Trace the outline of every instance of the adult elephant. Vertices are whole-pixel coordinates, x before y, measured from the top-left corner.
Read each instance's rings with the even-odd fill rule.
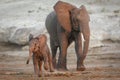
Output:
[[[74,41],[75,41],[75,49],[77,57],[77,70],[80,71],[84,71],[85,69],[84,63],[83,63],[85,58],[88,51],[88,50],[90,35],[89,23],[90,19],[88,13],[86,9],[83,5],[79,8],[76,7],[68,3],[60,1],[59,1],[55,4],[54,9],[55,11],[52,12],[47,16],[46,21],[46,27],[50,36],[50,42],[52,54],[53,64],[54,68],[57,68],[59,70],[67,70],[66,62],[67,62],[66,58],[67,54],[67,49],[70,44]],[[59,47],[60,52],[57,65],[56,64],[56,56],[57,48]],[[84,44],[82,47],[82,34],[83,36],[84,40]],[[82,48],[83,46],[83,50]]]

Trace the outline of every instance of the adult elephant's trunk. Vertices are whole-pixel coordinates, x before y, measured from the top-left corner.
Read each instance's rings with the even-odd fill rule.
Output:
[[[89,45],[90,35],[89,23],[82,23],[80,29],[83,35],[84,40],[83,49],[83,60],[84,60],[87,54]]]

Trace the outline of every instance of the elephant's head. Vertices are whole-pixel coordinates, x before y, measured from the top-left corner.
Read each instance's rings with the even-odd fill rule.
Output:
[[[40,51],[39,50],[39,42],[37,38],[33,38],[31,43],[30,46],[31,51],[36,52]]]
[[[43,48],[46,44],[47,43],[47,39],[46,35],[42,34],[41,34],[37,37],[39,40],[39,45],[40,49],[44,49]]]
[[[83,53],[85,56],[88,50],[90,35],[89,23],[90,19],[88,13],[86,9],[83,5],[79,8],[76,7],[68,3],[60,1],[59,1],[55,4],[54,8],[57,15],[58,20],[60,24],[65,30],[67,32],[71,32],[72,30],[79,31],[83,34],[84,42],[84,46]]]
[[[71,10],[70,11],[70,16],[71,24],[73,25],[71,25],[73,29],[73,30],[78,31],[82,30],[82,28],[87,27],[89,27],[89,20],[90,22],[89,16],[87,12],[85,7],[83,5],[79,8],[74,8]]]
[[[79,8],[76,7],[68,3],[60,1],[58,1],[54,7],[55,10],[57,15],[58,20],[63,28],[68,32],[71,32],[71,30],[79,31],[83,29],[81,28],[88,27],[89,27],[89,19],[90,21],[89,17],[88,12],[87,12],[85,7],[83,5]]]

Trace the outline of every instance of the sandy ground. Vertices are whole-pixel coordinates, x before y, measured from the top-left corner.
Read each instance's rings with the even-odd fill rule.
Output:
[[[109,42],[104,46],[90,49],[87,57],[85,61],[85,65],[87,69],[86,70],[82,72],[78,72],[75,70],[76,66],[76,57],[73,46],[72,46],[69,48],[67,57],[68,61],[68,67],[69,71],[65,72],[60,72],[56,71],[52,73],[51,73],[44,71],[44,76],[38,79],[41,80],[120,80],[120,43],[113,43]],[[34,74],[33,70],[32,59],[29,65],[26,65],[25,63],[28,55],[28,51],[20,51],[19,49],[15,50],[10,49],[16,47],[14,46],[8,48],[0,47],[1,52],[0,53],[0,80],[34,80]],[[4,51],[5,50],[7,51]]]

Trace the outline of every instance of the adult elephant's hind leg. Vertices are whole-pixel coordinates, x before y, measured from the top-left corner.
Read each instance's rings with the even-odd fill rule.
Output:
[[[52,54],[52,61],[54,69],[56,69],[56,55],[58,46],[55,46],[54,42],[51,40],[50,39],[50,43]]]

